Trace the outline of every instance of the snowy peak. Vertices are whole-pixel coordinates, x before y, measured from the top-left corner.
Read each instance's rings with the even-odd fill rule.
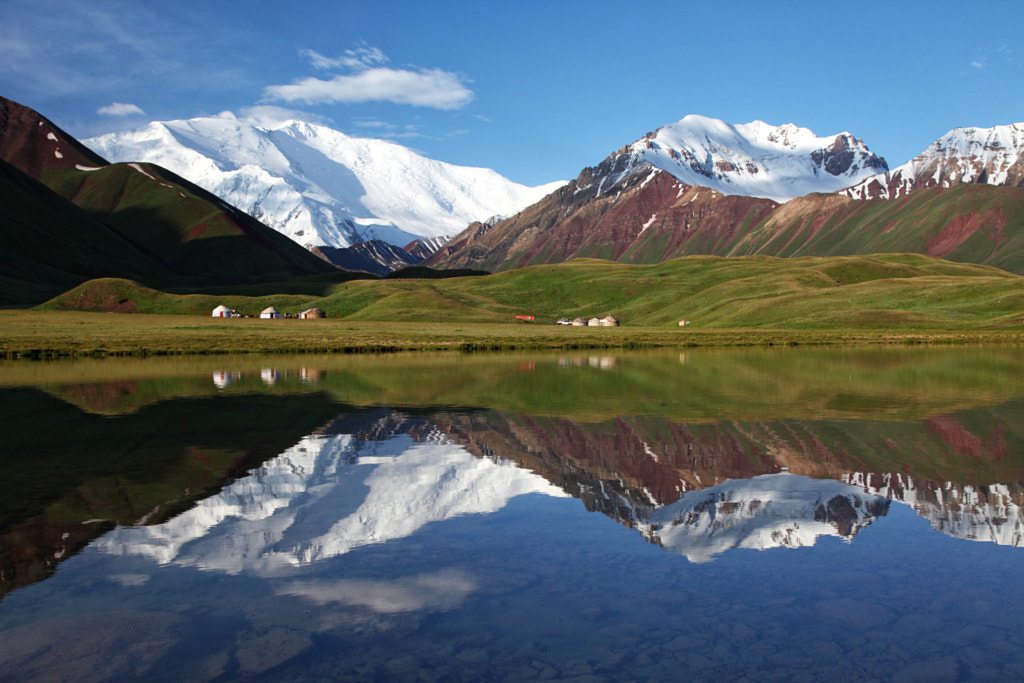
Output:
[[[517,496],[538,493],[559,497],[566,496],[541,477],[499,459],[479,459],[439,435],[428,432],[422,440],[395,434],[397,428],[407,428],[401,416],[381,419],[378,432],[363,435],[387,440],[365,441],[352,434],[312,435],[179,516],[159,525],[116,529],[95,544],[95,549],[108,554],[146,557],[160,564],[176,564],[232,574],[249,571],[279,574],[282,569],[302,566],[344,554],[358,547],[410,536],[426,524],[460,516],[497,511]]]
[[[740,195],[766,198],[781,202],[813,192],[835,192],[888,169],[884,159],[870,152],[863,142],[847,133],[820,138],[809,130],[792,124],[775,126],[759,121],[741,125],[732,125],[713,118],[691,115],[675,123],[667,125],[614,153],[601,166],[613,175],[610,185],[627,174],[652,167],[668,172],[685,184],[705,186],[727,195]]]
[[[383,275],[419,264],[423,259],[406,250],[380,240],[364,241],[347,248],[323,247],[312,247],[311,252],[336,266],[348,271],[361,271],[376,275]]]
[[[427,158],[389,141],[353,137],[319,124],[293,120],[274,122],[241,119],[227,112],[221,116],[152,123],[140,129],[101,136],[85,141],[91,148],[116,161],[148,161],[162,165],[247,212],[306,247],[320,246],[343,247],[377,238],[400,247],[416,239],[454,234],[473,222],[497,214],[511,214],[543,197],[561,183],[532,188],[513,183],[491,169],[455,166]]]
[[[1024,488],[1020,483],[1008,484],[991,484],[980,486],[919,481],[902,474],[851,473],[843,478],[848,484],[859,487],[870,495],[879,496],[904,503],[930,522],[936,530],[959,539],[988,542],[1015,547],[1024,546]]]
[[[403,247],[403,250],[421,261],[427,259],[439,250],[451,239],[450,235],[436,237],[422,238],[409,243]]]
[[[988,128],[956,128],[934,142],[923,152],[910,161],[889,172],[872,177],[844,191],[845,195],[858,199],[897,198],[917,189],[928,187],[949,187],[956,184],[973,183],[1022,187],[1024,183],[1024,122]]]
[[[811,546],[822,536],[838,536],[849,540],[876,518],[887,514],[890,502],[883,497],[864,493],[856,487],[832,480],[820,480],[784,473],[763,475],[744,480],[729,480],[717,486],[686,492],[675,502],[656,509],[645,522],[638,525],[644,535],[667,549],[683,555],[693,562],[705,562],[728,550],[742,548],[762,550],[783,547],[793,548]]]

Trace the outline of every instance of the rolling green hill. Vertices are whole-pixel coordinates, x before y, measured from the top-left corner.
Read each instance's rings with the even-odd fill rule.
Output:
[[[6,162],[0,161],[0,244],[0,305],[14,305],[43,301],[75,286],[85,280],[111,273],[135,279],[153,278],[168,282],[174,274],[157,263],[105,223]]]
[[[298,295],[253,297],[179,296],[154,291],[123,280],[91,281],[44,304],[42,310],[105,310],[103,302],[131,301],[138,312],[205,314],[222,301],[239,312],[254,314],[270,303],[290,311],[316,305],[330,316],[352,321],[521,323],[512,316],[534,316],[537,324],[549,324],[560,318],[616,316],[625,326],[674,327],[686,319],[693,328],[854,329],[930,329],[1020,326],[1024,318],[1024,278],[987,266],[957,263],[920,255],[898,254],[818,258],[720,257],[686,257],[655,265],[629,265],[583,258],[568,263],[530,267],[486,276],[435,280],[361,280],[335,285],[322,298]]]

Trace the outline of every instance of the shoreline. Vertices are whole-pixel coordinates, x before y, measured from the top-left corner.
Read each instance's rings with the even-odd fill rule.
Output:
[[[225,319],[199,316],[31,311],[13,309],[0,311],[0,358],[27,359],[97,357],[193,356],[243,354],[376,354],[418,351],[488,352],[493,351],[627,349],[855,345],[903,345],[1024,344],[1024,329],[993,328],[927,329],[872,329],[698,328],[665,328],[645,327],[575,328],[545,323],[456,323],[355,321],[331,319],[308,320]]]

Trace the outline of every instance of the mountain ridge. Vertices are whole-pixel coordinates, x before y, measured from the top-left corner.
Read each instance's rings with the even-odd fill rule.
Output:
[[[1024,187],[1024,122],[987,128],[966,127],[953,129],[934,142],[920,154],[901,166],[867,179],[852,187],[843,190],[842,194],[858,199],[885,199],[902,197],[915,190],[930,187],[949,187],[955,184],[982,184]]]
[[[227,112],[219,116],[151,123],[143,128],[87,139],[86,144],[115,160],[151,161],[167,167],[251,214],[306,248],[321,246],[342,248],[377,238],[400,247],[416,239],[454,234],[475,220],[509,214],[538,200],[561,183],[551,183],[533,189],[507,180],[491,169],[458,166],[430,159],[390,141],[350,136],[323,125],[296,120],[272,121],[239,118]]]
[[[808,129],[791,124],[776,126],[759,121],[737,125],[698,115],[689,115],[677,122],[663,126],[613,154],[631,157],[630,167],[643,170],[642,162],[669,173],[686,185],[707,187],[726,195],[736,194],[769,199],[780,203],[814,192],[829,192],[845,188],[888,168],[884,159],[870,152],[864,142],[846,132],[820,138]]]
[[[3,261],[16,264],[0,275],[0,300],[13,305],[38,304],[87,280],[102,277],[120,277],[163,288],[191,291],[209,286],[253,284],[343,274],[237,208],[162,167],[138,161],[110,164],[33,109],[0,97],[0,161],[5,162],[1,201],[6,210],[0,233]]]
[[[951,134],[891,174],[869,174],[851,188],[810,193],[781,202],[721,191],[726,181],[707,182],[710,188],[682,180],[698,181],[694,173],[674,175],[647,162],[643,155],[657,155],[663,166],[686,166],[687,158],[655,140],[667,141],[670,133],[653,133],[605,158],[599,165],[583,169],[577,179],[512,217],[494,225],[471,225],[426,262],[430,267],[505,270],[590,256],[628,263],[656,263],[687,255],[824,256],[910,252],[999,267],[1019,274],[1024,272],[1024,194],[1021,187],[996,186],[1024,184],[1024,124],[996,129],[971,129],[971,137]],[[885,161],[856,152],[846,133],[833,137],[831,156],[817,148],[808,153],[811,162],[838,172],[829,183],[876,168]],[[947,180],[900,185],[903,173],[909,168]],[[883,181],[913,190],[875,202],[859,201],[883,193]],[[766,129],[750,124],[760,136],[780,135],[790,128]],[[715,121],[713,126],[731,135],[741,128]],[[792,126],[792,136],[810,139],[807,132]],[[961,150],[984,150],[980,156],[964,157]],[[714,170],[717,163],[708,162],[697,170]],[[986,184],[965,182],[986,179]]]

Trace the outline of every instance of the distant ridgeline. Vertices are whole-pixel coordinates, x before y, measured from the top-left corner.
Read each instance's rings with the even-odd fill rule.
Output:
[[[593,256],[628,263],[656,263],[686,255],[830,256],[906,252],[989,265],[1024,275],[1024,123],[985,129],[955,129],[909,163],[890,172],[884,161],[847,133],[824,139],[791,125],[774,128],[758,122],[739,127],[700,117],[687,117],[620,149],[538,203],[495,225],[472,224],[425,263],[438,267],[473,267],[496,271]]]
[[[416,279],[471,275],[591,258],[634,264],[657,264],[682,256],[828,257],[912,253],[1024,274],[1024,124],[952,131],[909,162],[893,170],[859,140],[846,133],[824,138],[792,125],[775,127],[759,122],[737,126],[698,116],[686,117],[621,148],[568,183],[542,187],[552,192],[508,218],[474,223],[450,240],[442,236],[411,242],[402,248],[376,238],[343,248],[319,247],[313,252],[186,179],[152,163],[109,163],[30,108],[0,97],[0,306],[30,306],[49,301],[90,281],[111,277],[132,283],[89,294],[101,303],[60,305],[83,310],[148,310],[144,302],[113,297],[115,289],[147,288],[177,295],[195,293],[252,297],[295,295],[339,318],[358,313],[368,319],[425,319],[434,315],[425,306],[448,310],[447,319],[509,320],[512,316],[588,316],[613,312],[627,323],[675,324],[691,316],[693,308],[635,301],[648,286],[603,293],[592,287],[568,300],[562,287],[533,274],[538,290],[521,290],[527,281],[480,289],[463,300],[430,288],[414,294],[403,289],[341,288],[338,283],[384,275]],[[520,188],[519,198],[539,196],[542,188]],[[309,130],[318,139],[334,139],[328,130]],[[822,287],[804,277],[801,286]]]

